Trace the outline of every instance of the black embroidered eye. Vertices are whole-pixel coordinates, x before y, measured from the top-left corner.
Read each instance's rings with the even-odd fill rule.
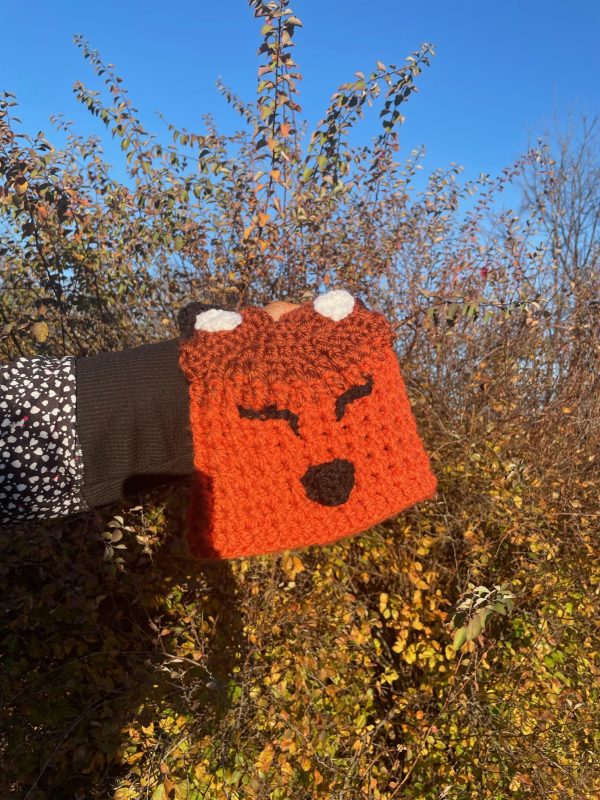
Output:
[[[273,404],[264,407],[262,410],[249,409],[238,405],[238,409],[240,417],[264,421],[268,419],[282,419],[287,421],[292,429],[295,435],[301,437],[298,426],[299,420],[298,415],[292,412],[288,409],[279,409]]]
[[[351,387],[342,394],[336,401],[335,410],[336,420],[340,421],[344,415],[346,407],[348,404],[360,398],[367,396],[372,392],[373,384],[373,379],[371,375],[365,376],[367,380],[366,384],[356,385]]]

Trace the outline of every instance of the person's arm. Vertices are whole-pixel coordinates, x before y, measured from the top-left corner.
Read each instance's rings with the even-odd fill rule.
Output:
[[[117,501],[131,495],[192,474],[194,470],[192,436],[189,421],[189,384],[178,363],[180,337],[115,352],[106,352],[87,357],[23,357],[12,363],[0,365],[0,523],[64,517]],[[196,313],[212,307],[202,302],[191,302],[181,310],[178,320],[179,329],[193,325]],[[287,302],[275,301],[264,307],[274,319],[296,306]]]
[[[0,366],[0,523],[67,516],[101,506],[193,472],[193,456],[189,417],[188,383],[178,366],[178,338],[119,351],[78,358],[23,357],[12,363]]]
[[[192,440],[188,422],[189,412],[188,383],[178,365],[179,338],[143,345],[118,352],[108,352],[75,360],[77,395],[77,432],[82,451],[83,467],[82,494],[89,507],[102,506],[130,495],[190,474],[194,470]]]
[[[76,429],[76,390],[75,359],[71,357],[55,358],[36,356],[31,358],[22,357],[11,363],[0,365],[0,523],[67,516],[89,508],[82,493],[83,471],[83,459]]]

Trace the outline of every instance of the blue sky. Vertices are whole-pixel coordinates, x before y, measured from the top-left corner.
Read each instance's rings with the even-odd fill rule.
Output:
[[[426,170],[459,162],[469,178],[484,172],[495,174],[513,161],[556,117],[564,122],[585,112],[591,117],[599,111],[600,57],[596,34],[600,28],[600,1],[591,0],[547,0],[487,2],[431,0],[419,3],[379,0],[370,3],[353,0],[297,0],[292,5],[305,27],[297,32],[295,56],[303,76],[300,100],[309,123],[319,121],[331,94],[341,82],[352,79],[355,70],[369,71],[377,60],[399,64],[425,40],[435,44],[437,55],[419,81],[420,89],[404,109],[406,121],[400,132],[401,155],[422,144],[427,147]],[[19,114],[28,133],[42,130],[58,144],[62,141],[49,122],[49,114],[60,112],[81,132],[101,132],[103,126],[75,101],[71,86],[78,79],[92,89],[99,84],[71,38],[79,32],[118,70],[147,127],[167,140],[164,125],[155,114],[159,110],[174,124],[201,131],[200,114],[212,112],[223,131],[235,131],[239,120],[213,85],[218,75],[245,99],[254,98],[260,25],[243,0],[181,0],[174,4],[105,0],[100,4],[60,0],[51,4],[35,0],[25,5],[4,0],[0,5],[3,36],[0,51],[0,88],[15,92],[20,100]],[[365,142],[377,131],[378,112],[371,110],[359,131]],[[118,151],[107,144],[106,153],[121,175]]]

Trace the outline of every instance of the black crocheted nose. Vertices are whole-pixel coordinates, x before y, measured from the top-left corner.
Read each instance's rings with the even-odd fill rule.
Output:
[[[334,459],[332,461],[309,467],[301,480],[308,498],[322,505],[329,506],[337,506],[347,501],[355,482],[355,469],[353,463],[344,459]]]

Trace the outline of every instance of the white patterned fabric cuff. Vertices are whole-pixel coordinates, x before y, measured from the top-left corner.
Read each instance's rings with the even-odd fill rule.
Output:
[[[58,518],[90,509],[81,492],[83,483],[83,459],[76,426],[76,377],[73,357],[54,358],[38,356],[20,358],[9,364],[0,365],[0,522]]]

